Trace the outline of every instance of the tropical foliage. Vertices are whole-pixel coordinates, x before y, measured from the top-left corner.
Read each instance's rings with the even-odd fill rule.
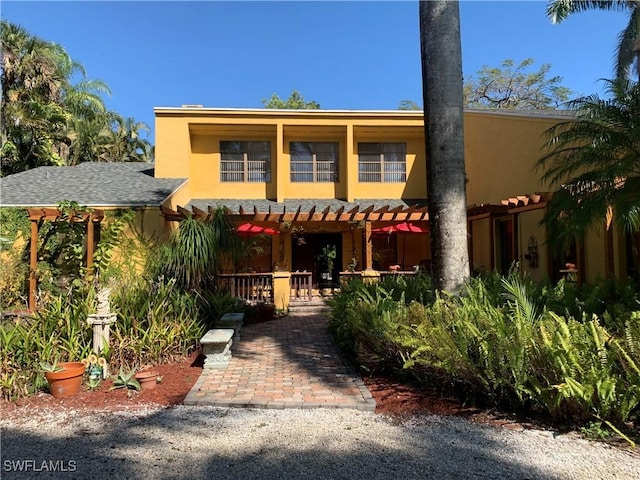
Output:
[[[320,109],[320,104],[314,101],[306,101],[301,93],[297,90],[293,90],[288,99],[285,100],[280,98],[276,93],[273,93],[271,97],[267,99],[262,99],[263,107],[269,109]]]
[[[583,238],[588,229],[604,225],[605,219],[624,226],[631,231],[637,231],[640,226],[640,88],[637,84],[624,80],[607,81],[609,98],[601,99],[596,94],[571,101],[570,106],[575,112],[575,117],[560,123],[548,130],[548,153],[539,160],[539,167],[544,170],[543,179],[558,189],[549,203],[545,219],[548,229],[548,242],[553,245],[568,245],[575,237]]]
[[[588,311],[589,303],[576,297],[577,290],[563,284],[553,287],[536,284],[520,278],[515,271],[507,277],[494,276],[472,279],[457,297],[430,292],[427,302],[411,300],[401,292],[404,285],[351,283],[332,301],[331,329],[339,345],[367,370],[388,370],[409,373],[419,380],[450,394],[457,394],[467,402],[498,407],[512,411],[537,412],[555,420],[585,423],[597,420],[616,430],[624,430],[627,421],[638,421],[640,412],[640,328],[637,295],[627,306],[636,310],[618,311],[615,320],[607,310],[599,316]],[[568,313],[575,303],[583,305],[576,318]],[[413,279],[403,279],[403,284],[412,283]],[[548,309],[552,303],[557,312]]]
[[[616,56],[615,72],[618,79],[627,79],[631,67],[635,62],[637,71],[640,76],[640,67],[638,60],[640,53],[640,45],[638,41],[640,37],[640,16],[639,5],[637,1],[621,0],[550,0],[547,6],[547,15],[553,23],[559,23],[572,14],[591,10],[620,11],[629,13],[629,20],[626,26],[619,34],[619,41]]]
[[[110,249],[103,250],[108,271],[120,266],[120,271],[109,274],[111,293],[110,310],[117,315],[117,320],[111,328],[110,345],[102,355],[107,359],[112,372],[124,368],[128,370],[145,365],[172,361],[185,356],[194,350],[204,331],[228,311],[238,311],[237,300],[224,293],[217,293],[204,289],[195,294],[179,285],[176,279],[157,275],[157,268],[152,261],[148,262],[149,269],[140,271],[117,262],[107,261]],[[44,387],[45,383],[40,364],[85,358],[91,350],[92,332],[86,321],[88,313],[95,313],[95,291],[93,285],[82,282],[73,282],[58,294],[52,290],[42,295],[38,311],[18,321],[5,320],[0,328],[0,397],[10,399],[31,394]],[[105,233],[105,241],[111,244],[121,231],[117,226]],[[158,245],[135,245],[135,250],[157,251]],[[183,278],[195,279],[192,274]]]
[[[144,134],[149,131],[148,127],[131,119],[123,119],[117,113],[106,110],[102,96],[110,93],[107,85],[100,81],[88,79],[82,65],[74,61],[61,45],[46,41],[30,34],[20,26],[3,21],[0,25],[0,59],[2,63],[2,108],[0,112],[0,170],[3,176],[44,165],[74,165],[81,162],[94,161],[147,161],[151,159],[152,149]]]
[[[198,220],[192,217],[187,218],[180,222],[179,228],[166,244],[161,246],[156,257],[152,258],[153,265],[149,268],[155,268],[158,275],[175,279],[179,288],[186,290],[200,290],[215,287],[214,280],[222,262],[225,258],[232,262],[233,253],[238,251],[240,239],[236,235],[223,208],[213,211],[210,220]]]

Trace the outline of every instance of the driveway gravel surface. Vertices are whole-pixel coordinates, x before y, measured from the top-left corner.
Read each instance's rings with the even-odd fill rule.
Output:
[[[147,407],[139,410],[89,414],[78,411],[40,411],[32,416],[1,419],[1,479],[191,479],[426,479],[515,479],[548,480],[640,479],[640,456],[635,452],[583,439],[575,434],[557,434],[551,431],[503,428],[472,423],[462,418],[422,415],[399,419],[369,412],[346,409],[278,410],[180,406],[168,409]]]

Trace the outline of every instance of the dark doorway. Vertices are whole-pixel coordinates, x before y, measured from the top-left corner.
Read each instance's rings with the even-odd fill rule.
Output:
[[[501,274],[506,275],[516,259],[514,248],[514,236],[513,219],[500,219],[496,221],[497,258],[498,262],[497,269]]]
[[[331,288],[339,286],[339,273],[342,267],[342,235],[339,233],[334,234],[328,233],[306,233],[302,234],[298,234],[292,238],[292,272],[301,271],[312,272],[312,280],[314,288]],[[328,260],[326,253],[332,252],[335,251],[335,258]],[[330,253],[329,257],[334,255]]]
[[[579,281],[579,254],[580,254],[578,246],[574,239],[569,246],[559,251],[557,250],[553,252],[552,261],[552,280],[554,283],[559,281],[562,277],[574,282]]]
[[[640,234],[625,232],[626,267],[627,271],[627,276],[637,282],[638,282],[639,278],[638,266],[640,265]]]

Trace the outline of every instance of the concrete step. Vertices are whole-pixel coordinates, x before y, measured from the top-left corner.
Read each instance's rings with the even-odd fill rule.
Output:
[[[325,314],[330,312],[330,308],[324,301],[323,297],[314,297],[311,302],[305,301],[291,302],[289,305],[289,314]]]

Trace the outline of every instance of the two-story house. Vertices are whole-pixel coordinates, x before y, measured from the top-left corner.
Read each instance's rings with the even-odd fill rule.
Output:
[[[155,228],[173,228],[186,212],[204,216],[209,208],[226,207],[234,226],[252,230],[267,228],[270,235],[260,237],[264,251],[245,266],[258,273],[286,272],[307,279],[316,287],[335,283],[348,269],[367,276],[391,270],[429,269],[431,258],[427,204],[425,143],[422,111],[357,111],[229,109],[182,106],[155,109],[156,160],[152,170],[118,164],[45,167],[2,179],[2,205],[53,206],[60,200],[74,200],[83,205],[104,207],[123,206],[128,202],[145,212],[143,221]],[[464,124],[470,260],[473,268],[506,271],[515,260],[535,279],[556,278],[567,270],[575,270],[581,281],[611,274],[623,278],[631,271],[633,245],[622,233],[602,228],[554,261],[541,222],[550,188],[542,184],[535,164],[543,152],[546,130],[567,116],[559,112],[525,112],[478,110],[465,112]],[[40,185],[28,195],[27,185]]]

